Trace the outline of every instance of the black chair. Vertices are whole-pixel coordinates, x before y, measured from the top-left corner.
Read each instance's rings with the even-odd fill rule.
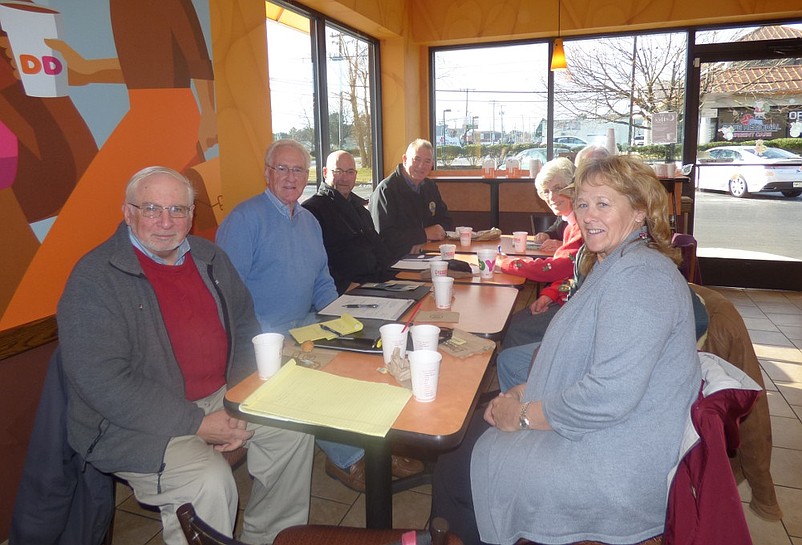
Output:
[[[176,511],[181,527],[189,545],[246,545],[241,542],[222,534],[210,526],[198,517],[195,512],[193,507],[189,502],[180,506]]]

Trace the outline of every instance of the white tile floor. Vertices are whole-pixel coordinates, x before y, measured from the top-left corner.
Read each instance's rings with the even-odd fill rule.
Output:
[[[722,293],[734,302],[744,318],[763,369],[772,420],[773,442],[772,473],[781,507],[785,515],[781,522],[767,522],[754,515],[747,506],[751,491],[745,482],[740,488],[754,545],[802,545],[802,293],[735,289],[720,289]],[[322,453],[317,452],[313,477],[311,522],[364,527],[364,495],[353,492],[324,474]],[[120,485],[117,492],[118,505],[114,534],[114,545],[155,545],[163,543],[158,513],[140,507],[126,488]],[[431,487],[424,486],[394,496],[394,520],[397,527],[422,528],[427,522],[431,498]],[[236,472],[244,495],[248,494],[247,474],[242,467]]]

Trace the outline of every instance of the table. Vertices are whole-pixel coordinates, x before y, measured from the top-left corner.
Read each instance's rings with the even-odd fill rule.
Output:
[[[461,246],[459,240],[433,241],[425,243],[422,247],[422,252],[433,253],[440,253],[439,245],[448,243],[455,244],[457,254],[474,254],[481,249],[497,249],[500,245],[502,253],[515,256],[550,257],[553,255],[553,251],[549,252],[538,249],[527,249],[523,252],[519,252],[513,249],[512,235],[501,235],[499,239],[487,241],[474,241],[468,246]],[[528,240],[533,241],[533,235],[529,235]]]
[[[504,286],[521,287],[526,281],[525,277],[503,273],[499,269],[491,278],[483,278],[479,275],[466,276],[457,278],[455,276],[455,284],[475,284],[489,286]],[[401,271],[396,275],[396,279],[403,280],[422,281],[421,271]],[[478,259],[476,255],[458,253],[454,258],[478,267]]]
[[[493,353],[487,352],[461,360],[443,352],[437,398],[432,403],[420,403],[411,398],[386,436],[381,438],[297,422],[291,422],[239,412],[239,404],[263,383],[255,373],[228,391],[224,403],[227,410],[238,418],[262,424],[314,434],[318,438],[358,446],[365,449],[366,491],[366,524],[368,528],[392,528],[392,497],[393,487],[391,460],[393,446],[443,451],[456,447],[462,441],[477,401],[487,368]],[[488,336],[501,334],[512,310],[517,292],[514,288],[481,286],[462,284],[455,287],[455,299],[453,309],[460,312],[460,320],[457,327]],[[376,368],[383,365],[380,355],[341,352],[321,371],[352,378],[377,382],[395,383],[393,377],[375,372]],[[433,294],[424,297],[422,310],[434,309]]]

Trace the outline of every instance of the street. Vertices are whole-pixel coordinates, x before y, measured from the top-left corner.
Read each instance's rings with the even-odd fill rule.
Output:
[[[699,244],[698,255],[706,257],[726,257],[802,261],[802,196],[790,199],[782,197],[779,193],[759,194],[739,199],[724,193],[718,193],[697,191],[695,216],[694,235]]]

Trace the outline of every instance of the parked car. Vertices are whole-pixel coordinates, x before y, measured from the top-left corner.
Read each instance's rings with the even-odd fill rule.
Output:
[[[792,198],[802,194],[802,156],[778,148],[764,147],[759,150],[754,146],[727,146],[708,149],[697,161],[697,185],[698,189],[727,191],[734,197],[743,198],[751,193],[766,192],[781,192],[785,197]]]
[[[581,148],[587,146],[588,142],[584,139],[572,136],[558,136],[553,139],[553,143],[556,145],[565,146],[571,148]]]
[[[529,161],[532,159],[540,160],[541,165],[547,163],[546,153],[547,149],[544,147],[537,147],[526,149],[512,156],[519,161],[520,168],[528,171],[529,165]],[[562,154],[571,153],[570,149],[563,147],[554,147],[553,152],[555,158],[560,156]],[[504,170],[507,168],[503,161],[499,168],[500,170]]]

